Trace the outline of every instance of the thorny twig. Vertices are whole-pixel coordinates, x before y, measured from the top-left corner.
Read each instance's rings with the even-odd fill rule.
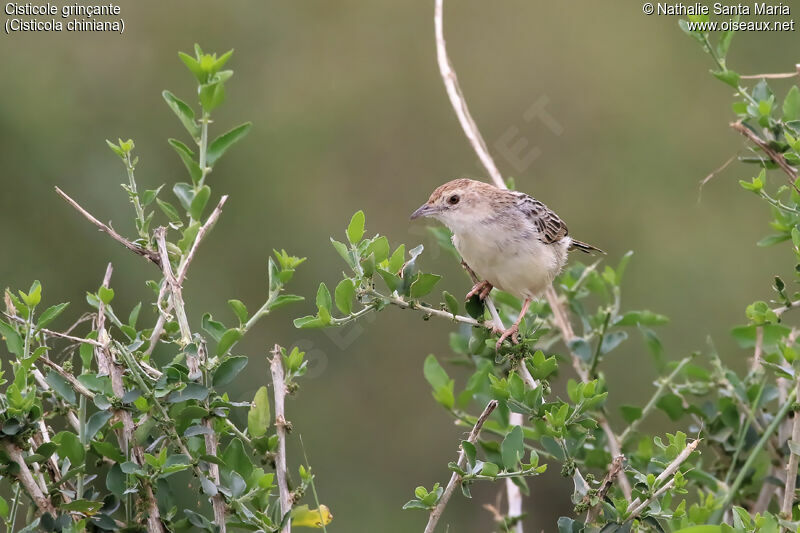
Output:
[[[438,522],[454,490],[460,479],[458,472],[453,472],[450,479],[437,504],[431,512],[424,533],[433,533]],[[483,425],[494,410],[498,405],[497,400],[491,400],[477,420],[466,441],[475,444]],[[458,455],[457,464],[459,468],[463,468],[465,464],[466,458],[465,451],[461,448]]]

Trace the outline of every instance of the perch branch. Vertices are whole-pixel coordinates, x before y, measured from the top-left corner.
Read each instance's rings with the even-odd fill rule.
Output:
[[[424,533],[433,533],[438,522],[460,479],[458,472],[453,472],[449,481],[439,501],[430,514]],[[479,417],[469,435],[467,441],[474,444],[476,442],[483,425],[494,410],[498,405],[497,400],[491,400]],[[460,447],[457,463],[458,467],[463,469],[466,459],[465,451]]]
[[[57,186],[55,189],[57,193],[73,207],[93,224],[98,227],[100,231],[104,232],[131,251],[146,258],[158,266],[160,266],[160,260],[157,253],[132,242],[119,234],[108,225],[101,222],[82,207],[74,200],[59,188]]]
[[[90,344],[94,346],[102,346],[102,344],[95,340],[86,338],[77,337],[64,333],[62,333],[43,328],[39,328],[35,331],[42,332],[45,336],[56,337],[70,340],[77,343]],[[17,316],[2,312],[9,319],[24,324],[25,320]]]
[[[280,346],[276,344],[273,349],[270,364],[271,375],[273,384],[275,405],[275,422],[278,440],[278,446],[275,461],[275,465],[282,519],[291,511],[292,503],[292,497],[287,485],[286,444],[286,438],[288,422],[285,417],[285,403],[286,387],[284,379],[284,372]],[[287,520],[286,524],[280,533],[291,533],[291,520]]]

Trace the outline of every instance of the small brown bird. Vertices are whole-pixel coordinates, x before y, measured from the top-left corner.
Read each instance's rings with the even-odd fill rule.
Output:
[[[522,192],[507,190],[482,182],[469,179],[456,179],[438,187],[431,195],[428,201],[411,215],[412,220],[421,217],[432,217],[444,223],[453,233],[453,243],[465,262],[483,281],[477,283],[467,295],[467,299],[476,294],[483,300],[494,286],[523,300],[522,310],[514,324],[503,332],[497,343],[497,349],[509,337],[516,343],[520,324],[532,301],[544,292],[566,263],[568,251],[575,249],[588,253],[605,253],[600,249],[569,237],[566,224],[543,203]]]

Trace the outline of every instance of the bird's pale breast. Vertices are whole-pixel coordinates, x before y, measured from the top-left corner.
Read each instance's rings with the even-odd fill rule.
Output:
[[[565,263],[569,237],[552,244],[543,244],[534,233],[514,231],[510,233],[490,226],[481,226],[471,230],[454,233],[453,243],[465,261],[481,279],[485,279],[498,288],[520,298],[536,298],[548,287]]]

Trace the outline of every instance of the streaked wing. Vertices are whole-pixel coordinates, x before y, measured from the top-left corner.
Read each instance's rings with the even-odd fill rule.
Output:
[[[528,195],[523,193],[517,192],[517,204],[520,210],[525,214],[538,230],[539,239],[546,244],[552,244],[558,242],[568,235],[568,229],[565,223],[551,210],[543,203]]]

